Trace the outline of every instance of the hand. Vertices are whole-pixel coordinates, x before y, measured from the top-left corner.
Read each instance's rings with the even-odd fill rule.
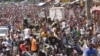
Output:
[[[25,54],[24,50],[23,52],[22,50],[22,55]]]

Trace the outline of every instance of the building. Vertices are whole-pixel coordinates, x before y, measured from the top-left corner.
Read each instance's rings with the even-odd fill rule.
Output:
[[[28,2],[37,3],[46,1],[44,0],[28,0]]]

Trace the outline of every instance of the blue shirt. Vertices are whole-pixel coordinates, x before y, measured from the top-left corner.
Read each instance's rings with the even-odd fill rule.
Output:
[[[86,56],[97,56],[97,50],[95,49],[87,49],[86,54]]]

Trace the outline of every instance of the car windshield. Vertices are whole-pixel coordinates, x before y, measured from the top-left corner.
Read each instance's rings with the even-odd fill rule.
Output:
[[[7,29],[0,29],[0,34],[4,34],[7,33]]]

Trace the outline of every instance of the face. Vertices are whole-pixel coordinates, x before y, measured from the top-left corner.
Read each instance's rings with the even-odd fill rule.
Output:
[[[92,49],[93,47],[93,45],[91,44],[89,44],[89,48]]]
[[[26,41],[25,40],[23,44],[26,45]]]

